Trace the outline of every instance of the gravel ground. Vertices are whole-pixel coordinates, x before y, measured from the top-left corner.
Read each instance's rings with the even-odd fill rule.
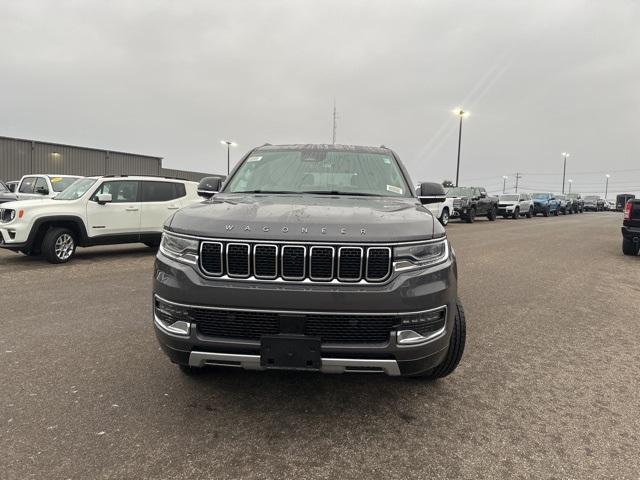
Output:
[[[150,320],[152,251],[140,246],[83,249],[72,263],[55,267],[36,259],[0,251],[0,475],[1,479],[200,478],[298,479],[302,478],[379,479],[477,478],[640,479],[640,259],[621,255],[620,214],[591,213],[566,217],[451,223],[447,229],[459,259],[460,295],[468,314],[468,348],[456,373],[434,383],[372,375],[328,375],[280,372],[210,371],[197,378],[185,378],[158,348]]]

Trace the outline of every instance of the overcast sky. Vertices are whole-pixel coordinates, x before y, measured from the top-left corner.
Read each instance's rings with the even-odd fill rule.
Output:
[[[224,173],[227,155],[219,141],[227,138],[240,144],[232,152],[235,159],[253,147],[265,143],[331,143],[333,97],[339,113],[337,143],[391,146],[406,163],[415,181],[454,178],[458,124],[450,109],[461,104],[472,113],[463,126],[460,184],[486,185],[489,190],[502,189],[502,176],[522,172],[521,187],[561,190],[562,151],[570,152],[567,177],[574,179],[573,190],[603,193],[605,172],[611,172],[610,191],[640,191],[640,6],[637,0],[573,1],[312,1],[18,1],[0,0],[0,135],[12,136],[162,156],[167,167]]]

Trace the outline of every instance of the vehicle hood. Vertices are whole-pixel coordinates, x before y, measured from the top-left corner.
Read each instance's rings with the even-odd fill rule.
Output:
[[[57,200],[53,200],[50,198],[42,198],[44,199],[11,201],[3,204],[1,208],[7,208],[14,209],[34,207],[35,206],[40,207],[48,205],[59,205],[61,201]]]
[[[15,194],[11,193],[6,193],[2,192],[4,193],[0,193],[0,203],[4,203],[9,202],[16,201],[17,197]]]
[[[509,206],[518,205],[519,205],[519,202],[510,200],[510,201],[503,200],[499,200],[499,205]]]
[[[534,203],[543,204],[549,203],[549,199],[543,198],[533,198],[532,200]]]
[[[222,194],[218,194],[211,200],[189,206],[178,211],[167,223],[167,227],[174,232],[207,237],[257,240],[337,242],[387,242],[420,240],[443,236],[444,229],[439,222],[435,222],[431,213],[414,198],[399,198],[311,195]]]

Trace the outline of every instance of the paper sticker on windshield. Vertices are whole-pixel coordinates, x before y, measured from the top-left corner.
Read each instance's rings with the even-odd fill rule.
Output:
[[[383,157],[383,162],[388,165],[391,164],[391,160],[390,159],[385,157],[384,159]]]
[[[59,182],[63,179],[60,177],[54,177],[49,179],[52,184],[55,183]]]
[[[252,156],[247,159],[247,162],[257,162],[261,160],[262,158],[262,156]]]
[[[389,191],[398,194],[403,194],[403,190],[401,188],[394,186],[391,185],[387,185],[386,187],[387,191]]]

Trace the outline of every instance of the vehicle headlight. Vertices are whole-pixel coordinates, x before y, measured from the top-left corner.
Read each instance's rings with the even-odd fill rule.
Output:
[[[449,252],[449,248],[447,238],[441,240],[425,243],[407,246],[395,247],[394,252],[394,269],[398,271],[417,268],[426,268],[443,262],[448,258]]]
[[[16,216],[16,211],[11,209],[0,209],[0,223],[8,223],[14,220]]]
[[[196,265],[198,260],[198,255],[199,241],[194,239],[178,236],[167,232],[163,232],[160,246],[160,250],[164,255],[181,262]]]

